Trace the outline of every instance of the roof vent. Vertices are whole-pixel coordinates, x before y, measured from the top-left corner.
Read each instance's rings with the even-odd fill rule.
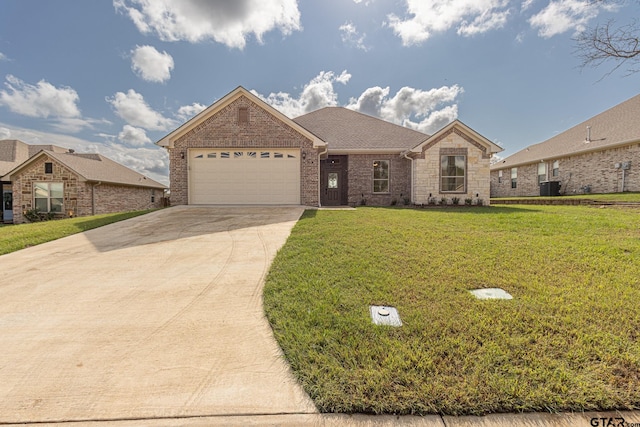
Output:
[[[586,129],[587,132],[586,135],[585,143],[587,143],[591,142],[591,126],[587,126]]]
[[[72,154],[76,152],[75,151],[74,149],[68,149],[68,153]]]

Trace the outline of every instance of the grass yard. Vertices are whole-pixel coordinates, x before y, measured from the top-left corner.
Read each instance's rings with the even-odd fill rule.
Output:
[[[82,217],[6,226],[0,227],[0,255],[12,252],[29,247],[109,224],[144,214],[150,212],[150,209],[145,211],[138,211]]]
[[[321,411],[408,414],[475,414],[528,411],[572,411],[640,408],[640,210],[599,208],[579,206],[493,207],[488,208],[428,209],[359,208],[355,211],[307,211],[274,261],[264,290],[265,310],[276,337],[299,380]],[[389,305],[398,308],[403,324],[400,328],[372,325],[368,305]],[[514,300],[476,300],[467,290],[485,287],[501,287],[514,296]]]

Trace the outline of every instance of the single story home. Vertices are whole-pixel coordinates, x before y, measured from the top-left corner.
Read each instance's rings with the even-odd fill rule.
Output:
[[[490,157],[503,149],[458,120],[454,121],[431,136],[341,107],[327,107],[293,119],[286,116],[243,87],[238,87],[156,143],[169,151],[171,204],[286,204],[314,206],[371,205],[379,206],[408,203],[427,204],[431,200],[446,199],[449,205],[455,197],[462,204],[465,199],[472,199],[474,204],[489,204],[489,189]]]
[[[25,213],[37,208],[39,212],[52,214],[58,218],[147,209],[162,207],[166,186],[132,170],[99,154],[81,154],[57,146],[47,145],[29,145],[17,140],[1,140],[0,145],[0,180],[3,191],[2,213],[4,222],[25,223]]]
[[[559,194],[604,193],[631,191],[640,191],[640,96],[639,94],[543,142],[532,145],[491,166],[491,197],[536,196],[541,195],[541,185],[557,189]]]

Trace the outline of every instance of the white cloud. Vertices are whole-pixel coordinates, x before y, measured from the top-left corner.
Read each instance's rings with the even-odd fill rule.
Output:
[[[160,1],[150,0],[113,0],[115,9],[129,16],[141,33],[155,33],[161,40],[170,41],[186,40],[193,43],[206,40],[213,40],[233,48],[243,49],[246,44],[247,37],[253,34],[260,43],[264,34],[274,29],[280,30],[282,34],[287,35],[296,30],[301,30],[300,14],[296,0],[169,0]]]
[[[111,104],[114,109],[116,114],[130,125],[143,128],[149,130],[166,130],[175,125],[175,121],[166,117],[154,110],[147,104],[142,95],[131,89],[126,93],[118,92],[111,98],[106,98],[106,101]]]
[[[337,105],[337,95],[333,86],[334,82],[345,84],[350,80],[351,76],[346,70],[337,76],[331,71],[328,72],[322,71],[303,88],[302,92],[298,98],[293,98],[290,94],[282,92],[271,93],[266,98],[253,90],[253,93],[284,114],[289,117],[296,117],[324,107]]]
[[[342,40],[346,45],[355,47],[364,51],[368,51],[369,49],[364,42],[367,33],[360,34],[355,26],[352,22],[348,21],[346,22],[338,28],[341,32],[341,36]]]
[[[0,105],[4,105],[14,112],[25,116],[45,118],[52,117],[58,117],[71,118],[80,116],[80,111],[77,105],[79,97],[76,91],[69,87],[63,87],[57,88],[44,80],[39,81],[36,85],[28,84],[13,75],[7,75],[5,84],[6,90],[0,91]]]
[[[525,11],[529,9],[536,0],[523,0],[521,4],[521,11]]]
[[[408,87],[401,88],[393,97],[389,98],[389,88],[374,87],[365,90],[358,99],[352,99],[346,107],[363,113],[379,117],[390,122],[412,128],[427,133],[432,133],[457,118],[458,109],[456,104],[440,108],[441,105],[454,102],[459,95],[463,93],[463,88],[457,85],[437,88],[426,91]]]
[[[1,52],[0,53],[0,61],[8,61],[8,59],[6,55]]]
[[[548,38],[571,30],[578,32],[584,31],[589,21],[597,17],[601,10],[615,10],[619,6],[615,4],[605,4],[594,2],[590,0],[559,0],[552,1],[543,9],[529,19],[531,27],[538,30],[538,35],[544,38]]]
[[[51,144],[73,149],[79,153],[99,153],[155,180],[164,184],[168,184],[168,158],[166,150],[156,147],[129,147],[109,141],[100,142],[87,140],[63,134],[44,132],[16,127],[0,122],[0,129],[4,127],[9,130],[12,138],[18,139],[30,144]]]
[[[180,121],[186,121],[190,119],[202,111],[207,108],[206,106],[198,103],[194,103],[190,105],[181,106],[178,111],[176,115]]]
[[[11,133],[10,129],[4,127],[0,127],[0,140],[9,139],[11,138]]]
[[[152,142],[150,138],[146,134],[144,129],[128,125],[124,125],[122,131],[118,135],[118,139],[123,142],[130,145],[135,146],[143,146],[148,143]]]
[[[151,46],[146,45],[142,46],[137,46],[131,53],[131,64],[132,70],[143,79],[147,81],[161,83],[170,79],[172,71],[174,67],[174,61],[171,55],[165,51],[160,52]]]
[[[112,123],[105,119],[77,118],[66,118],[57,118],[51,125],[54,129],[61,132],[70,133],[77,133],[87,128],[94,129],[95,125],[102,124],[110,124]]]
[[[458,35],[470,36],[503,27],[510,12],[508,11],[509,0],[433,0],[429,1],[419,0],[406,0],[409,18],[402,19],[394,14],[388,15],[388,24],[401,39],[404,45],[416,45],[426,41],[434,32],[444,32],[456,26]]]

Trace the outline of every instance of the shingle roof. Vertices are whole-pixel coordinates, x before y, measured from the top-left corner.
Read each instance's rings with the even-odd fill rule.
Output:
[[[48,151],[42,151],[51,157],[59,161],[89,181],[99,181],[127,185],[164,189],[166,186],[126,167],[108,158],[98,154],[60,153]]]
[[[64,152],[64,153],[45,150],[41,150],[39,153],[29,159],[8,172],[12,175],[37,158],[42,155],[46,155],[58,161],[88,181],[94,181],[124,185],[136,186],[161,189],[165,189],[166,186],[126,167],[110,159],[99,154],[88,154]]]
[[[0,140],[0,177],[16,167],[28,159],[29,155],[28,145],[21,141],[17,140]]]
[[[581,152],[595,151],[627,143],[640,142],[640,94],[639,94],[543,142],[532,145],[508,157],[502,161],[492,166],[494,170],[547,160],[557,159]],[[587,126],[590,126],[590,141],[587,142]]]
[[[342,107],[326,107],[293,119],[293,121],[307,129],[327,143],[330,151],[335,150],[392,150],[403,151],[414,147],[427,139],[429,135],[370,116]]]

